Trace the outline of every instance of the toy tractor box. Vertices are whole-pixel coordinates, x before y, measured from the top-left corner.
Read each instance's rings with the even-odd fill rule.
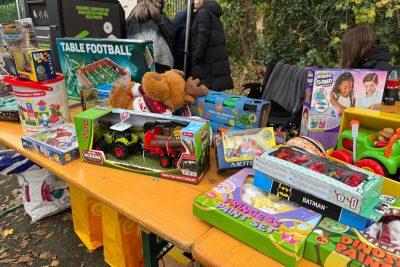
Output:
[[[400,204],[398,199],[389,198],[392,204],[388,204],[388,210],[383,218],[379,222],[372,225],[363,232],[348,226],[325,217],[309,236],[306,241],[304,254],[304,258],[326,267],[347,266],[351,267],[366,266],[400,266],[400,251],[398,231]]]
[[[142,77],[147,71],[155,71],[153,55],[153,41],[110,39],[93,39],[57,38],[57,47],[62,71],[65,77],[68,95],[70,100],[79,102],[82,98],[86,101],[97,100],[98,88],[104,85],[113,85],[117,83],[124,85],[130,81],[141,82]]]
[[[35,49],[21,48],[19,49],[13,49],[12,54],[15,64],[17,77],[38,82],[43,81],[54,79],[56,78],[56,73],[54,60],[51,49]]]
[[[379,197],[382,191],[383,177],[353,166],[337,162],[314,155],[294,147],[281,147],[277,148],[271,148],[258,157],[256,154],[253,164],[253,168],[265,174],[273,180],[312,195],[350,211],[361,215],[366,214],[380,202]]]
[[[270,108],[270,104],[268,101],[248,98],[241,96],[228,94],[220,92],[209,91],[208,95],[199,97],[191,108],[192,114],[215,122],[219,122],[221,127],[227,126],[231,126],[243,129],[254,128],[261,128],[266,126]]]
[[[151,113],[136,112],[127,110],[116,109],[112,110],[104,110],[93,108],[74,116],[80,155],[82,161],[147,175],[195,184],[200,182],[210,167],[210,127],[208,122],[202,119],[177,117],[176,116]]]
[[[309,234],[319,222],[321,218],[319,214],[273,195],[259,189],[253,185],[254,170],[249,168],[244,168],[218,185],[196,198],[193,204],[193,211],[194,215],[209,223],[277,261],[287,266],[296,266],[302,257],[306,238]]]
[[[357,229],[363,230],[370,226],[373,223],[378,221],[383,215],[382,208],[382,204],[380,203],[375,207],[371,207],[371,209],[366,211],[360,215],[350,211],[317,197],[312,194],[307,193],[282,183],[274,181],[262,172],[256,171],[254,181],[254,185],[267,192],[276,195],[314,211],[324,216],[348,225]]]
[[[259,128],[236,131],[229,131],[214,135],[215,137],[216,156],[217,164],[217,171],[220,172],[230,170],[236,170],[245,167],[251,167],[253,163],[254,154],[262,154],[267,148],[274,147],[276,144],[274,135],[274,131],[272,127],[266,127],[264,128]]]
[[[400,116],[395,114],[357,108],[351,108],[344,111],[337,144],[336,149],[331,152],[330,156],[347,163],[356,165],[358,167],[389,178],[385,180],[383,187],[384,193],[394,196],[400,197],[399,187],[400,163]],[[352,128],[356,126],[357,136],[353,136]]]
[[[79,154],[78,143],[77,139],[74,125],[70,123],[65,123],[42,131],[34,134],[24,136],[21,138],[23,147],[29,150],[42,155],[59,163],[63,165],[73,160],[79,158]]]
[[[338,136],[341,118],[345,109],[351,107],[361,107],[367,109],[379,110],[382,101],[384,88],[387,75],[387,71],[371,70],[358,70],[309,68],[307,72],[307,76],[300,134],[308,136],[321,142],[325,149],[329,149],[334,147]]]

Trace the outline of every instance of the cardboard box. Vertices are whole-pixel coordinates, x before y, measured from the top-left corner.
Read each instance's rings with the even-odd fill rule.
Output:
[[[270,148],[260,156],[256,156],[253,163],[253,168],[264,173],[274,180],[315,196],[326,201],[334,204],[358,214],[365,214],[380,202],[379,197],[382,191],[383,177],[371,173],[362,169],[349,165],[336,162],[313,155],[293,147]],[[287,160],[283,157],[285,154],[290,156]],[[355,185],[352,183],[358,181]]]
[[[304,258],[326,267],[347,266],[400,266],[399,248],[391,247],[389,248],[386,244],[382,244],[370,235],[371,231],[375,225],[364,231],[359,231],[346,225],[327,218],[324,218],[315,230],[307,238],[305,247]],[[400,202],[396,199],[391,208],[398,216],[399,206]]]
[[[94,108],[77,115],[74,119],[79,145],[81,160],[87,162],[152,176],[190,183],[197,184],[201,181],[209,168],[210,138],[210,128],[208,122],[201,119],[177,117],[169,115],[137,112],[125,110],[101,110]]]
[[[65,77],[69,99],[80,101],[82,93],[85,101],[97,100],[97,87],[106,84],[113,84],[118,83],[125,84],[132,80],[140,83],[144,73],[155,70],[153,55],[153,45],[151,41],[108,39],[90,39],[58,38],[57,45],[62,71]]]
[[[382,100],[385,83],[387,75],[387,71],[371,70],[354,70],[310,68],[307,73],[306,91],[303,109],[303,115],[300,135],[308,136],[317,140],[323,144],[326,149],[335,147],[339,131],[340,122],[344,109],[350,107],[358,107],[380,109],[380,104]],[[372,85],[375,89],[371,96],[366,96],[366,88]],[[339,85],[342,84],[342,95],[340,92]],[[344,88],[348,85],[349,89]]]
[[[257,153],[259,154],[264,152],[268,148],[276,145],[273,127],[267,127],[265,128],[260,128],[237,131],[230,131],[219,134],[215,134],[216,158],[217,162],[217,171],[219,172],[238,169],[245,167],[251,167],[253,163],[254,154]]]
[[[21,78],[38,82],[43,81],[54,79],[56,78],[56,73],[55,68],[54,61],[51,49],[28,49],[22,48],[20,49],[13,49],[12,54],[16,67],[17,76]]]
[[[17,121],[19,120],[19,116],[18,109],[14,95],[12,95],[12,88],[10,85],[6,85],[3,81],[3,79],[0,75],[0,120],[8,120]]]
[[[192,113],[193,115],[202,117],[211,121],[218,122],[223,125],[237,127],[242,129],[253,128],[261,128],[266,126],[270,108],[270,104],[268,101],[248,98],[241,96],[233,95],[220,92],[209,91],[208,95],[199,97],[191,108]]]
[[[321,215],[302,207],[299,207],[288,202],[277,198],[269,198],[268,194],[257,189],[256,195],[261,197],[252,199],[251,194],[246,194],[252,185],[252,177],[255,174],[253,169],[246,168],[241,170],[215,187],[196,198],[193,204],[193,211],[194,215],[238,239],[266,255],[287,266],[296,266],[302,257],[304,248],[304,243],[307,236],[311,232],[321,219]],[[268,207],[267,203],[272,203]],[[256,209],[254,206],[261,207]]]
[[[21,138],[23,147],[29,150],[42,155],[59,163],[63,165],[69,162],[74,160],[79,157],[79,152],[77,139],[74,125],[70,123],[65,123],[60,125],[59,125],[31,135],[26,135]]]
[[[384,215],[377,208],[373,208],[360,215],[345,209],[341,207],[326,201],[317,197],[312,194],[305,193],[302,191],[289,186],[283,183],[276,182],[263,173],[256,170],[254,181],[254,185],[261,189],[285,199],[298,204],[304,207],[314,211],[324,216],[348,225],[357,229],[361,230],[365,229],[375,222],[377,222]],[[378,204],[378,207],[382,204]]]

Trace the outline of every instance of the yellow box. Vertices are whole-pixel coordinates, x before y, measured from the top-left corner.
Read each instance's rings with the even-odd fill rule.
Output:
[[[24,49],[13,49],[12,53],[15,64],[17,76],[21,78],[38,82],[47,80],[56,79],[56,74],[54,62],[52,52],[50,49]]]

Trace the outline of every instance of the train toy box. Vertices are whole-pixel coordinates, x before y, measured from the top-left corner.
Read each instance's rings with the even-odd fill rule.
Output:
[[[319,214],[273,195],[259,189],[253,185],[254,170],[249,168],[244,168],[218,185],[196,198],[193,204],[193,211],[194,215],[218,228],[281,263],[287,266],[296,266],[303,256],[304,247],[306,238],[309,234],[319,222],[321,218]]]
[[[350,211],[317,197],[312,194],[307,193],[282,183],[274,181],[262,172],[257,171],[254,180],[254,185],[261,189],[273,194],[276,195],[314,211],[324,216],[348,225],[360,230],[364,230],[373,223],[378,221],[383,215],[382,208],[381,210],[382,205],[380,202],[377,206],[365,211],[360,215]]]
[[[358,70],[310,68],[307,72],[307,78],[305,96],[303,108],[301,128],[300,134],[308,136],[321,142],[325,149],[329,149],[335,146],[339,131],[341,118],[345,109],[351,107],[360,107],[370,109],[379,110],[381,104],[387,73],[386,71],[372,70]]]
[[[272,127],[267,127],[265,128],[259,128],[236,131],[229,131],[214,135],[215,137],[216,156],[217,164],[217,171],[220,172],[228,170],[236,170],[245,167],[251,167],[253,163],[254,154],[262,154],[267,148],[274,147],[276,144],[274,135],[274,131]]]
[[[38,82],[43,81],[54,79],[56,78],[56,73],[52,51],[49,49],[33,49],[21,48],[19,49],[13,49],[12,54],[15,63],[16,71],[17,76],[21,78]]]
[[[260,156],[256,155],[253,164],[253,168],[265,174],[271,179],[307,193],[360,215],[364,214],[375,207],[380,202],[379,197],[382,191],[383,177],[374,174],[362,169],[349,165],[340,163],[314,155],[293,147],[270,148]]]
[[[119,109],[109,110],[103,110],[92,108],[74,117],[79,145],[80,156],[82,161],[147,175],[195,184],[200,182],[209,168],[210,162],[210,127],[208,122],[202,119],[194,119],[151,113],[137,112]]]
[[[199,97],[191,108],[193,115],[202,117],[211,121],[218,122],[223,126],[231,126],[243,129],[254,128],[261,128],[266,126],[270,108],[270,104],[268,101],[248,98],[224,93],[221,92],[209,91],[208,95]]]
[[[314,262],[321,266],[329,267],[344,266],[356,267],[367,266],[400,266],[400,249],[398,231],[400,220],[399,213],[400,203],[398,199],[388,197],[392,203],[388,205],[388,209],[381,221],[372,225],[364,231],[359,231],[344,224],[335,221],[325,217],[321,222],[309,236],[306,241],[304,258]]]
[[[67,87],[68,97],[72,102],[81,100],[88,101],[97,100],[97,89],[103,85],[112,85],[118,82],[123,84],[132,80],[140,83],[143,75],[149,71],[154,71],[153,45],[151,41],[111,39],[92,39],[58,38],[57,45],[62,71],[65,77]]]
[[[63,165],[79,157],[78,143],[77,139],[74,125],[70,123],[65,123],[42,131],[34,134],[28,135],[22,137],[22,144],[24,148],[34,152],[42,155],[59,163]]]

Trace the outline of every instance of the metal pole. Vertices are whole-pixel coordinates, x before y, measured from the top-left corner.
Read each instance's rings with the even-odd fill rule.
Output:
[[[190,39],[191,21],[192,10],[193,4],[193,0],[188,0],[187,5],[187,13],[186,28],[185,39],[184,58],[184,63],[183,70],[185,74],[185,76],[187,79],[189,75],[188,70],[188,62],[190,54],[189,48],[190,43]]]

